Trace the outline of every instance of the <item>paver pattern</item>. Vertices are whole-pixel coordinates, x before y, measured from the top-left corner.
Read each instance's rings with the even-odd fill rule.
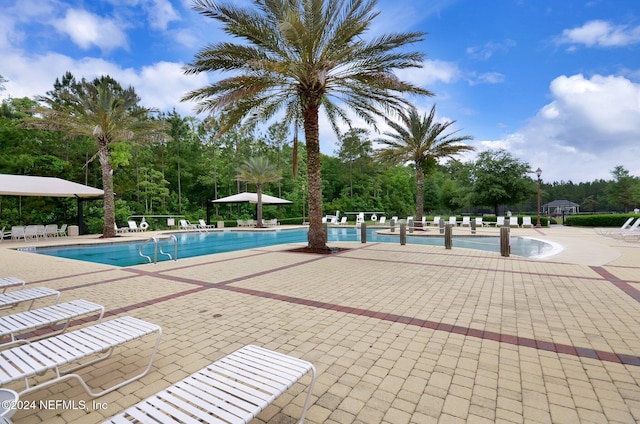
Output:
[[[152,371],[140,380],[93,401],[71,381],[28,395],[22,400],[65,400],[84,401],[84,409],[53,403],[49,409],[37,407],[16,411],[15,423],[98,423],[244,345],[256,344],[313,362],[319,373],[313,403],[307,415],[308,423],[632,423],[640,421],[640,244],[626,243],[599,235],[591,229],[554,227],[542,229],[512,229],[512,235],[527,235],[557,243],[565,248],[559,254],[541,259],[502,257],[497,253],[443,247],[376,243],[339,243],[348,250],[332,255],[313,255],[289,252],[292,246],[277,246],[127,268],[119,268],[14,251],[25,242],[1,243],[0,260],[4,275],[25,278],[28,287],[45,286],[62,291],[62,301],[82,298],[105,305],[107,318],[129,314],[163,326],[163,337]],[[117,353],[105,362],[82,371],[91,384],[105,385],[144,365],[143,345]],[[291,423],[303,407],[305,378],[260,415],[256,423]],[[71,238],[57,242],[97,242],[95,237]],[[78,320],[71,328],[89,324]]]

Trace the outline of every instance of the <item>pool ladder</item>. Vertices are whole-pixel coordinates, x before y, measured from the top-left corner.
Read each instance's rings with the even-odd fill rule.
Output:
[[[171,260],[177,261],[178,255],[178,246],[177,239],[174,234],[166,238],[152,237],[141,245],[139,248],[139,256],[146,258],[151,263],[156,264],[158,261],[158,254],[166,256]],[[173,241],[174,252],[173,256],[169,253],[163,251],[163,246],[166,245],[168,241]],[[143,254],[143,248],[147,245],[153,243],[153,260],[150,256]]]

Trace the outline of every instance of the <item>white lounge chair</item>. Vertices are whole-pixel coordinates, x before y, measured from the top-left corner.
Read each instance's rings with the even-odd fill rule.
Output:
[[[11,238],[12,234],[12,232],[10,231],[5,231],[6,227],[5,225],[0,232],[0,242],[4,240],[6,238]]]
[[[23,289],[25,285],[25,281],[16,277],[1,277],[0,280],[0,289],[2,289],[2,293],[6,292],[7,288],[12,287],[20,286],[20,289]]]
[[[181,229],[192,230],[198,230],[198,226],[194,224],[192,224],[188,221],[184,219],[180,219],[182,220],[179,220],[179,226]]]
[[[136,232],[142,232],[143,230],[139,227],[138,226],[136,222],[131,220],[132,221],[128,221],[128,223],[129,231]]]
[[[105,309],[102,305],[100,305],[80,299],[41,308],[0,317],[0,339],[9,338],[6,342],[0,342],[0,347],[5,348],[8,346],[19,343],[26,343],[54,335],[62,333],[66,330],[71,320],[77,317],[86,315],[99,314],[97,319],[98,323],[102,320]],[[36,329],[46,328],[45,327],[52,329],[52,331],[41,333],[28,338],[17,338],[21,334]],[[52,326],[62,323],[63,327],[53,331]]]
[[[441,216],[434,216],[434,218],[432,222],[432,226],[437,227],[439,227],[440,223]]]
[[[382,218],[381,216],[378,222],[380,225],[384,225],[386,222],[386,216],[382,216]]]
[[[215,228],[215,225],[211,225],[207,224],[206,223],[204,219],[199,219],[199,224],[197,225],[200,229],[204,229],[206,230],[210,229]]]
[[[483,219],[482,217],[477,217],[475,218],[476,228],[484,226]]]
[[[455,226],[453,227],[457,226],[457,217],[455,216],[450,216],[449,219],[448,224]]]
[[[38,238],[38,229],[36,225],[27,225],[24,229],[24,240],[26,241],[29,239],[33,239],[37,240]]]
[[[530,216],[524,216],[523,218],[523,222],[521,226],[522,228],[529,227],[527,228],[532,228],[534,227]]]
[[[471,225],[470,217],[468,216],[463,216],[462,222],[461,222],[460,226],[463,227],[470,227]]]
[[[618,233],[631,229],[632,225],[632,221],[633,222],[635,218],[630,216],[620,228],[614,229],[603,229],[599,232],[602,234],[611,235],[615,233]],[[637,227],[640,222],[640,218],[638,218],[633,225],[634,228],[638,228]]]
[[[114,228],[116,232],[116,234],[128,233],[129,229],[130,228],[124,227],[118,227],[116,223],[114,221]]]
[[[30,310],[36,300],[51,296],[56,296],[55,304],[57,304],[60,298],[60,292],[46,287],[34,287],[21,290],[16,290],[0,294],[0,309],[12,307],[22,302],[32,301],[27,310]]]
[[[640,235],[640,218],[638,218],[628,229],[620,230],[616,232],[611,233],[610,235],[615,238],[620,239],[624,239],[628,240],[636,238]]]
[[[62,224],[60,228],[58,228],[57,232],[57,236],[67,236],[67,224]]]
[[[343,216],[341,219],[339,224],[342,225],[346,225],[347,223],[347,216]]]
[[[57,224],[49,224],[45,226],[45,229],[44,233],[45,237],[49,238],[50,237],[55,237],[59,234],[57,234],[58,228]]]
[[[505,217],[503,216],[498,216],[496,222],[496,227],[501,227],[505,225]]]
[[[248,423],[311,370],[312,376],[305,402],[298,422],[302,424],[309,406],[316,377],[315,367],[309,362],[287,355],[256,346],[249,345],[240,349],[152,396],[127,409],[106,423],[150,422],[167,424],[172,423]]]
[[[11,233],[11,239],[13,240],[17,240],[21,238],[25,239],[25,227],[23,226],[12,226]]]
[[[520,226],[518,223],[518,217],[516,216],[512,216],[510,217],[509,218],[509,227],[515,228],[519,228]]]
[[[21,380],[24,384],[24,389],[18,392],[22,395],[44,388],[68,379],[76,379],[89,396],[96,397],[104,395],[146,375],[150,369],[157,350],[162,332],[159,326],[131,317],[122,317],[94,325],[8,349],[0,352],[0,386]],[[157,337],[147,367],[139,374],[98,392],[91,390],[82,377],[73,371],[108,358],[116,348],[128,342],[141,339],[155,333]],[[51,375],[50,379],[43,381],[39,376],[37,385],[31,385],[30,377],[44,375]],[[69,364],[79,364],[68,369]],[[86,359],[87,362],[77,363]],[[95,370],[90,375],[96,375]]]
[[[393,225],[397,225],[398,221],[398,216],[392,216],[391,220],[391,224]]]

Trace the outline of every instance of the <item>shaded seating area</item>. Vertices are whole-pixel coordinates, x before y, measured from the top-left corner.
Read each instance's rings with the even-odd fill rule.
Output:
[[[5,232],[3,228],[2,238],[10,238],[13,240],[37,240],[68,235],[66,231],[67,227],[67,224],[63,224],[59,229],[57,224],[49,224],[45,225],[26,225],[12,226],[10,232]]]
[[[316,378],[316,370],[310,362],[257,346],[248,345],[228,355],[173,385],[127,409],[107,422],[112,423],[145,422],[156,422],[165,424],[193,422],[208,423],[248,423],[281,395],[308,373],[312,372],[312,377],[298,423],[302,423],[309,407]]]

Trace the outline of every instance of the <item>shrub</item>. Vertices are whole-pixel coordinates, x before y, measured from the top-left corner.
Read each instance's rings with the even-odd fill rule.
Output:
[[[621,227],[629,217],[636,216],[632,214],[601,214],[599,215],[565,215],[565,225],[570,226],[597,227]]]

